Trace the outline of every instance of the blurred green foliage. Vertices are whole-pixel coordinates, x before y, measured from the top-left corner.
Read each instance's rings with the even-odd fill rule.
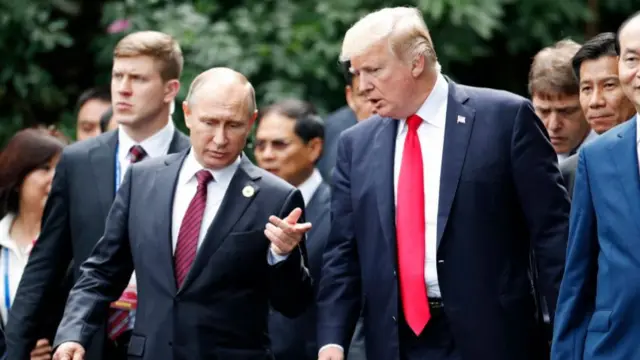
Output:
[[[79,93],[88,86],[108,83],[113,45],[128,32],[144,29],[164,30],[178,39],[185,55],[185,67],[178,102],[184,98],[190,82],[200,71],[215,66],[228,66],[244,73],[256,87],[259,103],[263,105],[290,96],[311,100],[324,114],[345,104],[343,85],[337,64],[342,36],[351,24],[368,12],[384,6],[407,5],[404,1],[358,0],[242,0],[181,0],[52,0],[0,0],[0,48],[4,52],[0,73],[0,139],[1,143],[17,129],[37,123],[57,123],[68,135],[73,133],[75,115],[74,102]],[[606,0],[590,10],[585,0],[418,0],[411,4],[421,9],[430,28],[439,58],[445,72],[456,80],[470,84],[507,89],[524,95],[530,58],[543,46],[568,36],[580,42],[584,37],[586,24],[590,22],[602,31],[614,31],[623,19],[640,6],[640,0]],[[105,29],[117,19],[128,19],[132,26],[125,32],[110,35]],[[176,123],[182,127],[181,111],[177,105]]]

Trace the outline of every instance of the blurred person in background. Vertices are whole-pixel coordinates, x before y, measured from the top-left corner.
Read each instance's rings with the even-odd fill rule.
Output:
[[[371,102],[367,101],[362,90],[360,90],[358,78],[349,72],[350,61],[340,62],[341,71],[345,80],[345,92],[346,100],[348,105],[341,108],[328,116],[325,121],[325,138],[324,149],[317,166],[323,177],[330,182],[331,178],[331,173],[335,165],[336,159],[338,139],[341,133],[358,122],[366,119],[372,116],[375,112]]]
[[[573,73],[572,58],[580,48],[579,44],[571,40],[562,40],[551,46],[542,49],[534,56],[529,75],[528,89],[536,113],[543,122],[546,128],[555,151],[560,162],[577,152],[581,145],[598,136],[591,129],[581,108],[578,82]]]
[[[105,131],[102,126],[101,117],[111,108],[111,96],[109,88],[96,87],[84,91],[79,97],[77,101],[77,116],[76,139],[80,141],[97,136]]]
[[[586,42],[575,55],[572,60],[573,71],[579,82],[580,100],[582,111],[593,131],[599,135],[628,120],[634,116],[636,111],[632,102],[628,99],[623,90],[618,77],[618,58],[616,52],[616,33],[608,32],[599,34]],[[566,184],[569,195],[572,196],[578,159],[577,153],[560,163],[560,169]]]
[[[119,41],[114,50],[111,83],[111,91],[114,116],[119,125],[119,129],[67,146],[62,154],[53,181],[43,220],[42,232],[27,263],[16,297],[16,304],[11,310],[6,336],[9,360],[24,360],[35,346],[49,299],[59,283],[63,282],[68,268],[72,265],[74,280],[80,275],[80,266],[88,257],[105,230],[105,220],[117,190],[129,166],[139,161],[181,151],[189,147],[189,139],[176,129],[170,117],[171,106],[180,88],[179,80],[183,65],[183,56],[179,45],[170,35],[153,31],[143,31],[129,34]],[[128,310],[136,304],[127,299],[135,299],[135,275],[122,301],[115,303],[87,350],[87,360],[118,360],[127,358],[127,350],[135,313]]]
[[[117,122],[114,116],[113,115],[113,108],[109,106],[109,109],[101,116],[100,121],[100,126],[101,130],[103,133],[109,131],[116,130],[118,126]]]
[[[305,204],[305,220],[313,224],[305,239],[309,263],[309,268],[312,278],[318,278],[320,274],[322,254],[329,230],[330,220],[330,188],[316,167],[317,162],[323,150],[324,130],[324,122],[318,115],[312,104],[296,99],[289,99],[274,104],[261,111],[256,123],[255,158],[258,166],[285,180],[300,190]],[[273,352],[276,360],[317,360],[317,350],[315,338],[315,306],[311,305],[302,316],[291,319],[275,311],[270,310],[269,331]],[[314,293],[317,293],[317,281],[314,285]]]
[[[57,162],[65,144],[46,130],[38,129],[25,129],[15,134],[0,154],[0,271],[2,278],[0,312],[0,326],[5,330],[9,312],[14,302],[15,295],[32,247],[40,232],[42,216]],[[50,359],[51,347],[50,345],[63,310],[65,294],[59,294],[63,297],[47,297],[46,320],[38,331],[38,340],[30,358],[34,360],[43,360]],[[62,282],[55,284],[62,287]]]

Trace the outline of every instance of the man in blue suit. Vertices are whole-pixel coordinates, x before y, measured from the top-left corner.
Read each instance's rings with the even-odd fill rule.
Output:
[[[552,353],[552,360],[639,359],[640,355],[637,336],[640,332],[640,248],[637,243],[640,239],[640,180],[638,158],[638,143],[640,135],[637,114],[633,119],[615,127],[584,148],[579,154],[572,206],[566,268],[558,301]],[[619,77],[624,92],[640,112],[640,13],[622,25],[618,33]]]
[[[563,270],[570,203],[557,166],[557,159],[544,128],[527,99],[506,92],[458,85],[442,76],[429,33],[419,10],[411,8],[387,8],[365,16],[347,32],[342,46],[341,61],[351,60],[352,71],[360,77],[360,86],[379,114],[346,130],[340,138],[332,192],[332,227],[326,248],[318,298],[318,340],[320,360],[342,360],[362,305],[368,360],[517,360],[539,359],[545,341],[541,338],[530,274],[529,254],[533,249],[537,261],[539,292],[547,299],[553,313]]]

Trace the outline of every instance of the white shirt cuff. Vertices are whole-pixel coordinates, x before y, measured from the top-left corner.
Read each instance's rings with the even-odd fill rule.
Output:
[[[279,255],[274,252],[270,247],[268,253],[267,258],[269,266],[270,265],[275,265],[287,259],[289,255],[290,254],[284,255]]]
[[[322,346],[319,350],[319,355],[324,349],[328,348],[333,347],[338,349],[344,353],[344,350],[342,346],[335,344],[329,344]]]

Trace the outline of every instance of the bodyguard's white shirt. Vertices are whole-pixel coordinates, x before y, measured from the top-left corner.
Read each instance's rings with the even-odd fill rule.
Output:
[[[439,74],[435,85],[431,93],[416,113],[423,121],[417,129],[422,154],[424,177],[425,216],[425,254],[424,275],[427,288],[427,296],[431,298],[440,298],[441,296],[438,282],[436,254],[437,250],[437,230],[440,183],[446,119],[446,112],[448,100],[448,85],[443,75]],[[405,139],[408,131],[405,118],[399,121],[395,147],[394,168],[394,185],[395,203],[397,207],[398,182],[402,160]]]

